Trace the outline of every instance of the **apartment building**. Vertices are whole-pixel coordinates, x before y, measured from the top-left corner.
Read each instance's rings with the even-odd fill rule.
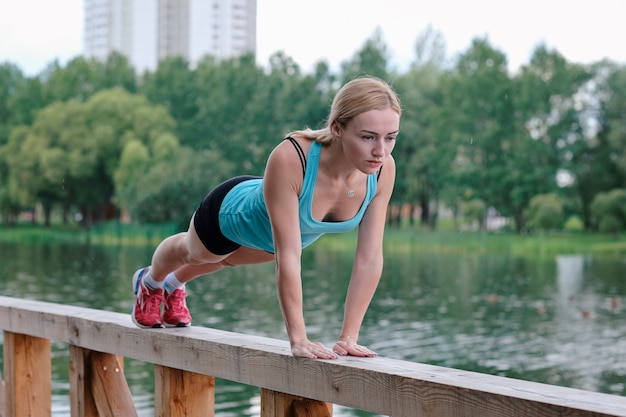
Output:
[[[125,54],[137,71],[154,70],[162,58],[174,55],[185,57],[193,66],[204,56],[208,54],[218,59],[224,59],[250,52],[256,52],[256,0],[84,0],[84,56],[105,59],[112,50]]]

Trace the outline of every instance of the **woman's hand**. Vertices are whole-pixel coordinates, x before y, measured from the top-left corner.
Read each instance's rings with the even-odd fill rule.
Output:
[[[377,353],[371,350],[364,346],[358,345],[356,339],[349,336],[341,336],[333,348],[333,351],[341,356],[345,356],[372,357],[376,357]]]
[[[324,346],[322,343],[316,342],[311,342],[307,339],[303,339],[296,342],[292,343],[291,348],[292,355],[296,357],[304,357],[314,359],[338,359],[338,354]]]

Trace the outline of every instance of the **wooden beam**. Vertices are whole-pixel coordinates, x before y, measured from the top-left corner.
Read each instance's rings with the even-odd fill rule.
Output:
[[[36,416],[40,417],[51,416],[51,345],[50,340],[33,336],[5,331],[4,336],[4,357],[6,384],[5,388],[6,410],[6,417]]]
[[[70,373],[69,377],[70,391],[70,411],[71,417],[99,417],[98,411],[94,401],[92,390],[92,375],[91,364],[89,355],[91,351],[76,346],[70,345]]]
[[[0,371],[0,417],[6,417],[6,412],[5,391],[5,383],[3,377],[2,379],[2,374]]]
[[[215,377],[163,366],[155,365],[155,416],[160,417],[213,417],[215,409],[214,393],[215,385]]]
[[[332,417],[333,405],[329,403],[324,402],[265,389],[261,389],[261,417]]]
[[[100,417],[120,417],[118,416],[130,417],[137,416],[137,414],[128,385],[124,376],[123,368],[115,355],[92,351],[90,354],[92,383],[91,387],[94,401]]]
[[[241,334],[200,327],[146,330],[137,328],[126,314],[0,296],[0,329],[46,338],[97,351],[103,351],[163,366],[208,375],[275,391],[396,417],[454,416],[459,417],[490,417],[530,415],[538,417],[564,416],[626,417],[626,397],[598,393],[380,357],[374,358],[343,357],[336,360],[312,360],[292,357],[288,342],[269,338]]]

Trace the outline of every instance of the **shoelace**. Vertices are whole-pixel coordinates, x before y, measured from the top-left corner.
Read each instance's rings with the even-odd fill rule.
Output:
[[[149,297],[144,297],[145,307],[146,305],[146,310],[151,314],[157,314],[160,312],[160,308],[163,301],[163,297],[160,295],[153,295]]]
[[[186,294],[179,290],[176,290],[168,296],[168,304],[170,304],[173,310],[182,310],[184,306],[184,300],[186,296]]]

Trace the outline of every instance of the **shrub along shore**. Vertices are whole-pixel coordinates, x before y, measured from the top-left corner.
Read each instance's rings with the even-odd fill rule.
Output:
[[[626,237],[596,233],[572,233],[560,232],[536,234],[526,234],[444,231],[431,231],[417,227],[412,228],[387,228],[385,236],[385,250],[394,252],[413,251],[428,253],[477,253],[510,254],[518,256],[554,256],[560,254],[575,254],[621,256],[626,255]],[[145,225],[131,225],[112,222],[85,230],[75,226],[59,226],[46,227],[34,225],[20,225],[16,227],[0,227],[0,244],[83,244],[129,246],[155,246],[164,238],[179,231],[175,224]],[[347,234],[323,236],[315,245],[323,245],[338,250],[353,250],[356,240],[354,235],[357,231]]]

